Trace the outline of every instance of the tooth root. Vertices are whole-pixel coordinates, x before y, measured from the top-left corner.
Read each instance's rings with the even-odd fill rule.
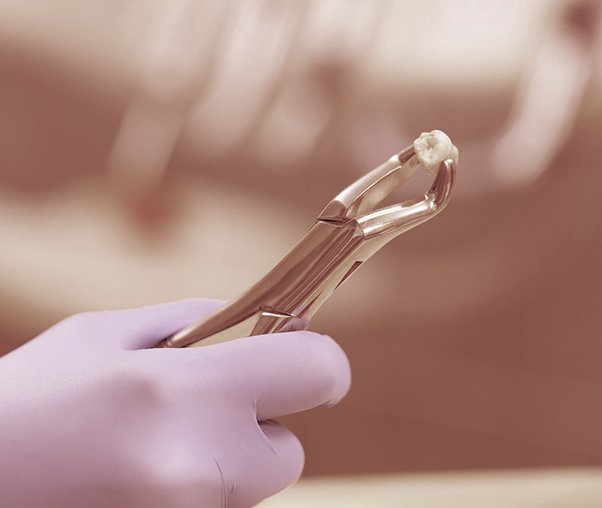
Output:
[[[420,163],[429,173],[434,174],[442,161],[449,158],[453,159],[457,164],[458,156],[458,150],[452,143],[450,138],[442,131],[438,130],[434,130],[430,132],[424,132],[415,140],[413,144],[416,155]]]

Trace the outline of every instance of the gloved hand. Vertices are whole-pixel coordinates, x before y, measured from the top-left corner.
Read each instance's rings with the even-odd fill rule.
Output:
[[[212,346],[182,349],[147,349],[165,337],[218,308],[218,302],[191,300],[141,309],[79,314],[64,320],[20,348],[0,359],[0,506],[13,508],[26,507],[130,507],[248,507],[292,484],[302,472],[303,450],[293,433],[269,419],[323,405],[335,404],[350,386],[350,370],[344,353],[330,338],[305,331],[252,337]]]

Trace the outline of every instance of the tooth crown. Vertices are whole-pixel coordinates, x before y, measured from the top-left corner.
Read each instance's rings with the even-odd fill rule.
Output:
[[[442,161],[449,158],[453,159],[457,164],[458,154],[458,150],[452,143],[450,138],[442,130],[434,130],[430,132],[423,132],[413,143],[414,149],[416,156],[421,164],[429,173],[434,174]]]

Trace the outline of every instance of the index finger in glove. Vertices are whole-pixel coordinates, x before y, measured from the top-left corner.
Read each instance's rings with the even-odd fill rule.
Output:
[[[331,337],[305,331],[292,332],[250,337],[210,346],[168,351],[174,362],[183,366],[190,372],[190,382],[204,384],[207,376],[203,366],[211,365],[211,371],[228,380],[227,386],[233,398],[243,397],[256,411],[256,416],[259,421],[298,412],[319,406],[336,404],[350,388],[351,376],[349,363],[345,353]]]

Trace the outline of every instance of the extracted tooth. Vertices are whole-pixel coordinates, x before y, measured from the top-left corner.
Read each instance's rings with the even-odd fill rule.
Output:
[[[458,159],[458,150],[452,143],[450,138],[442,130],[434,130],[430,132],[423,132],[413,143],[415,153],[420,163],[431,174],[435,174],[439,165],[443,160],[450,158],[457,163]]]

